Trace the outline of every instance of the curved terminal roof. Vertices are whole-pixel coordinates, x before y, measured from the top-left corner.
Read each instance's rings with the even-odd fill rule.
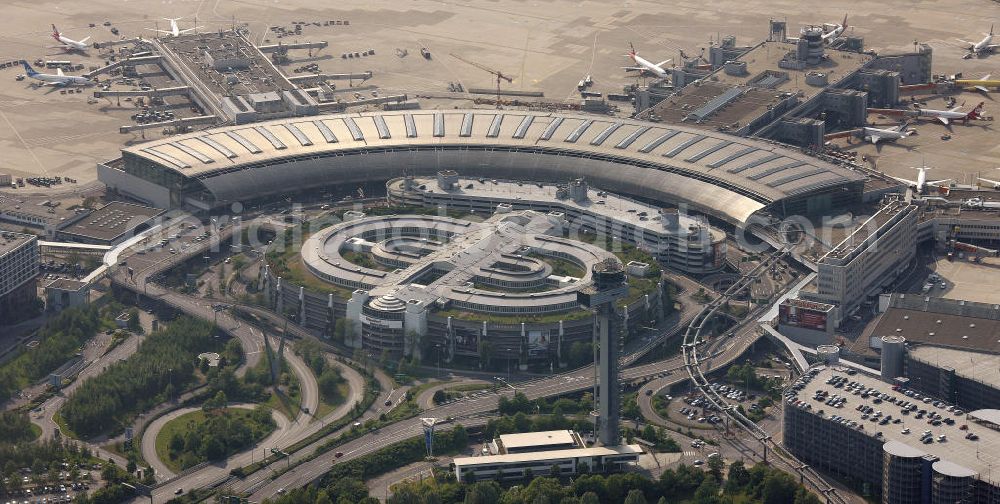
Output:
[[[559,181],[584,175],[598,188],[689,205],[742,224],[752,213],[776,201],[865,180],[860,174],[772,143],[676,125],[664,125],[604,116],[524,111],[462,110],[433,111],[429,110],[358,113],[291,118],[253,124],[217,128],[147,142],[122,150],[125,154],[141,157],[166,169],[200,180],[221,201],[238,200],[256,192],[295,189],[297,185],[328,183],[331,176],[373,180],[399,177],[405,169],[412,174],[431,174],[441,169],[457,169],[470,175],[498,178]],[[337,164],[325,159],[341,155]]]

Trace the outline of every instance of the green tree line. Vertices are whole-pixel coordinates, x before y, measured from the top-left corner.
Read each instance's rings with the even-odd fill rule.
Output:
[[[100,309],[92,304],[85,307],[64,310],[44,325],[38,332],[34,339],[40,341],[37,347],[28,349],[21,355],[0,367],[0,401],[9,399],[14,392],[26,384],[43,378],[69,360],[87,340],[93,337],[101,327]]]
[[[69,398],[60,413],[70,428],[80,436],[92,436],[109,431],[128,422],[134,415],[175,396],[179,390],[183,390],[194,381],[198,354],[207,351],[220,351],[222,343],[213,338],[213,326],[209,323],[182,316],[148,337],[141,344],[136,353],[127,359],[110,365],[106,371],[95,377],[87,379]]]

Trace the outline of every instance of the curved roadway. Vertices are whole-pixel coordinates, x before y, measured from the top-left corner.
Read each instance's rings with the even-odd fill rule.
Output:
[[[141,445],[142,457],[154,470],[155,474],[159,477],[172,478],[176,475],[159,457],[156,451],[156,439],[164,426],[170,421],[192,412],[201,411],[201,407],[187,407],[175,410],[159,417],[148,425],[142,436]],[[272,410],[272,415],[277,425],[275,430],[263,440],[251,449],[257,450],[259,446],[274,446],[277,440],[286,435],[291,425],[288,419],[277,411]],[[226,405],[228,408],[255,409],[257,404],[238,403]]]
[[[226,482],[234,491],[252,493],[251,501],[259,502],[276,494],[278,489],[299,487],[316,480],[328,471],[331,465],[365,455],[390,444],[422,434],[420,418],[413,418],[384,427],[378,432],[366,434],[333,450],[329,450],[271,480],[274,473],[314,455],[317,447],[339,434],[335,432],[291,454],[288,460],[282,459],[242,480],[229,477],[229,470],[251,463],[249,454],[239,454],[222,463],[206,466],[156,487],[153,491],[152,502],[165,502],[173,497],[175,491],[212,486]],[[114,277],[116,283],[139,292],[145,292],[188,314],[209,320],[217,318],[220,327],[226,327],[245,346],[248,363],[259,359],[260,335],[224,312],[215,313],[210,305],[199,299],[162,289],[148,282],[154,268],[159,271],[180,259],[176,256],[157,257],[131,255],[128,259],[131,267],[136,267],[135,280],[128,279],[120,267]],[[590,365],[576,370],[520,384],[517,388],[530,398],[551,397],[585,390],[592,387],[594,368]],[[498,398],[488,395],[460,400],[453,403],[428,409],[420,416],[442,418],[455,418],[467,426],[485,422],[484,415],[496,409]],[[685,368],[681,355],[669,359],[624,369],[621,380],[630,381],[666,376],[669,371],[679,380],[678,372]],[[299,424],[278,447],[290,445],[322,427],[320,422],[313,422],[313,428]],[[730,362],[742,354],[747,345],[730,344],[717,357],[720,365]],[[367,417],[377,415],[384,400],[391,398],[383,382],[383,391],[373,408],[366,413]],[[682,311],[677,324],[665,331],[670,334],[687,324],[692,309]],[[298,337],[314,337],[309,331],[289,323],[289,332]],[[506,388],[501,394],[511,396],[513,391]],[[345,453],[340,459],[334,455],[337,451]],[[295,356],[288,352],[290,362]],[[379,376],[381,382],[388,378]],[[309,394],[304,386],[304,396]],[[194,249],[185,255],[193,255]]]

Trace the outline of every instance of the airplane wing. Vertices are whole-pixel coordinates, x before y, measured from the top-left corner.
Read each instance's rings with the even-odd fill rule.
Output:
[[[990,92],[989,89],[984,86],[978,85],[977,85],[972,88],[983,93],[988,93]]]
[[[1000,181],[993,180],[984,178],[978,178],[979,181],[986,182],[991,184],[996,188],[1000,188]]]
[[[950,120],[947,118],[938,116],[937,119],[942,123],[947,126],[950,124]]]
[[[195,30],[203,28],[203,26],[198,26],[192,28],[183,30],[179,30],[178,33],[181,34],[187,33]]]
[[[62,69],[57,67],[57,75],[61,77],[64,76],[64,73]]]
[[[92,37],[90,36],[86,37],[82,39],[83,40],[77,41],[82,44],[88,43],[86,42]]]
[[[953,180],[954,179],[942,179],[940,180],[931,181],[927,181],[926,180],[925,185],[933,185],[935,186],[940,185]]]
[[[646,69],[642,67],[632,66],[629,66],[625,67],[620,67],[623,69],[627,71],[645,71]]]
[[[908,184],[912,186],[916,186],[917,185],[916,181],[910,180],[904,178],[892,176],[889,176],[892,178],[901,182]]]
[[[661,67],[671,62],[672,60],[672,58],[665,60],[656,64],[657,67]]]
[[[163,30],[152,28],[144,28],[147,30],[156,32],[158,33],[171,34],[174,32],[167,30]]]
[[[974,46],[975,44],[971,42],[961,39],[955,39],[958,40],[958,41],[971,46]]]
[[[876,135],[871,135],[869,138],[871,143],[873,144],[877,144],[881,138],[880,136]]]

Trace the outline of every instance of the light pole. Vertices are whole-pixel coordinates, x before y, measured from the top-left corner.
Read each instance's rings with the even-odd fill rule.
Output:
[[[509,355],[510,354],[508,354],[507,363],[508,364],[507,369],[507,377],[508,383],[511,379],[511,359]],[[513,351],[513,348],[506,348],[505,350],[509,353]]]
[[[442,349],[440,344],[435,344],[435,347],[437,355],[437,372],[439,379],[441,376],[441,353]]]

